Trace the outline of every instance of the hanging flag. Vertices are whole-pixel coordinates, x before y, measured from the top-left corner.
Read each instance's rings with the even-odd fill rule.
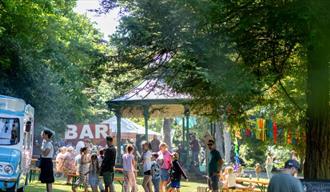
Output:
[[[267,137],[272,138],[273,138],[273,123],[271,119],[267,119],[266,122],[267,136]]]
[[[247,137],[251,137],[251,129],[250,128],[246,128],[245,131],[245,136]]]
[[[287,144],[292,144],[292,134],[290,128],[287,133]]]
[[[275,121],[273,123],[273,134],[274,144],[278,143],[277,142],[277,125]]]
[[[235,165],[239,166],[238,165],[240,164],[239,155],[239,147],[237,138],[235,138],[234,144],[234,148],[235,158],[234,156],[235,161]]]
[[[260,125],[262,125],[260,122],[261,119],[257,118],[259,119],[256,119],[256,129],[255,133],[256,139],[261,140],[261,129]]]
[[[263,129],[265,125],[264,124],[264,119],[260,118],[258,120],[258,127],[261,129]]]
[[[264,119],[262,119],[262,123],[263,125],[261,134],[262,134],[261,140],[264,141],[266,140],[266,131],[265,124],[266,120]]]
[[[256,135],[259,135],[258,138],[263,141],[265,141],[266,137],[265,126],[265,120],[261,118],[258,118],[257,121],[257,129],[258,133],[257,131]]]

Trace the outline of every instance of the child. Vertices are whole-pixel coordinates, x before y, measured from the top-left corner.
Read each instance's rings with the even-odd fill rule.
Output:
[[[255,171],[257,179],[258,181],[259,179],[259,175],[261,172],[262,171],[261,166],[258,162],[255,167]]]
[[[234,172],[234,170],[232,166],[229,166],[225,168],[224,179],[223,184],[224,182],[224,187],[230,189],[252,189],[254,188],[244,186],[236,183],[236,176]]]
[[[98,188],[99,180],[98,178],[100,170],[98,158],[96,154],[94,152],[91,157],[91,162],[89,167],[89,171],[86,173],[84,174],[87,175],[88,173],[88,180],[90,187],[91,185],[92,191],[93,192],[98,192]]]
[[[67,150],[66,147],[61,147],[59,150],[59,152],[56,157],[56,175],[59,177],[63,175],[64,169],[64,164],[65,154]]]
[[[182,175],[186,180],[187,178],[187,177],[180,164],[178,160],[179,158],[179,154],[175,152],[175,153],[172,154],[173,158],[171,171],[170,172],[171,180],[169,192],[173,192],[172,191],[176,192],[180,192],[180,182]]]
[[[164,192],[166,191],[166,187],[168,184],[170,180],[170,174],[172,159],[171,153],[168,150],[168,145],[165,143],[161,143],[159,147],[160,149],[159,153],[158,151],[159,156],[158,159],[160,163],[161,167],[161,177],[160,188],[160,192]]]
[[[160,176],[160,166],[158,161],[157,163],[158,155],[159,157],[158,153],[154,152],[153,154],[152,152],[152,156],[151,161],[152,159],[151,170],[152,182],[154,186],[154,192],[159,192],[160,188],[160,181],[161,177]]]
[[[131,145],[127,145],[126,149],[126,153],[124,154],[122,158],[123,160],[123,164],[124,182],[124,192],[136,192],[137,190],[136,180],[135,175],[135,162],[133,152],[133,146]]]
[[[88,148],[86,147],[82,147],[80,150],[80,154],[81,154],[80,158],[76,160],[77,164],[79,168],[79,177],[75,184],[73,185],[72,190],[74,192],[76,192],[76,188],[82,184],[83,184],[85,192],[88,192],[87,178],[86,173],[88,172],[89,166],[89,162],[90,162],[88,154]]]
[[[102,148],[99,149],[98,162],[101,169],[101,167],[104,157],[104,149]],[[99,181],[98,187],[99,185],[99,190],[102,192],[106,191],[105,190],[104,186],[103,185],[103,181],[101,178]]]

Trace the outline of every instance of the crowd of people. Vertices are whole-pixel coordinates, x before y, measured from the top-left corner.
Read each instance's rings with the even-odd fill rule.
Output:
[[[143,178],[142,186],[145,192],[179,192],[181,187],[181,178],[188,179],[187,175],[184,170],[179,160],[181,154],[177,151],[170,151],[166,143],[153,141],[151,142],[143,141],[141,144],[141,155],[139,152],[139,158],[136,158],[136,146],[129,143],[125,145],[125,151],[123,155],[119,154],[122,160],[122,170],[124,181],[124,192],[136,192],[138,188],[137,185],[137,177],[140,165],[142,170]],[[107,147],[105,148],[86,144],[79,149],[79,155],[73,147],[61,147],[56,157],[55,175],[60,176],[65,176],[67,184],[70,184],[73,175],[78,178],[72,185],[72,191],[75,192],[78,186],[83,186],[85,192],[87,192],[89,187],[95,192],[101,191],[108,192],[115,192],[114,183],[115,167],[117,156],[112,136],[107,136],[106,141]],[[224,162],[219,152],[216,148],[215,141],[211,138],[206,142],[209,150],[208,173],[209,189],[214,192],[218,192],[221,188],[236,189],[247,189],[252,190],[254,186],[244,186],[237,183],[236,178],[241,171],[234,173],[234,167],[230,165],[222,168]],[[41,134],[43,141],[41,147],[41,159],[40,166],[41,172],[39,178],[42,183],[46,183],[47,192],[52,192],[52,183],[54,182],[53,163],[54,148],[51,141],[53,133],[48,130],[44,130]],[[296,187],[298,192],[302,187],[299,181],[293,177],[297,174],[299,167],[299,163],[294,159],[292,159],[285,164],[285,172],[272,177],[269,186],[269,191],[277,192],[282,182],[288,187]],[[265,163],[268,177],[271,177],[271,171],[273,159],[272,154],[269,153]],[[192,154],[193,163],[198,161],[198,155]],[[256,173],[259,171],[260,165],[256,169]],[[283,179],[290,180],[290,182],[284,182]],[[191,146],[197,148],[193,142]]]
[[[107,148],[91,145],[87,143],[83,146],[80,146],[79,153],[72,147],[61,147],[56,155],[55,162],[55,174],[53,171],[53,163],[52,159],[55,153],[51,140],[53,133],[48,130],[44,130],[41,134],[43,141],[41,147],[41,163],[40,167],[41,171],[39,179],[42,183],[46,183],[46,188],[48,192],[52,191],[52,184],[55,180],[55,177],[66,177],[66,183],[73,186],[71,190],[75,192],[78,186],[82,186],[86,192],[91,188],[93,192],[101,191],[110,192],[116,191],[113,183],[114,179],[115,167],[117,156],[115,147],[113,144],[113,138],[109,136],[106,139]],[[179,152],[170,152],[166,143],[161,142],[157,143],[155,139],[151,142],[143,141],[141,144],[142,152],[137,159],[135,151],[137,147],[129,143],[125,144],[125,153],[121,155],[122,163],[122,171],[124,179],[124,183],[123,187],[125,192],[133,192],[137,191],[137,178],[139,166],[142,168],[143,176],[142,186],[145,192],[163,192],[180,191],[180,184],[181,178],[188,178],[179,160]],[[72,180],[72,176],[78,177],[74,183]]]

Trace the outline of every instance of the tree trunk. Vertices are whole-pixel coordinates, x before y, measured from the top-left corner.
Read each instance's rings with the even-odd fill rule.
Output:
[[[329,95],[330,91],[329,87],[330,53],[330,11],[330,1],[318,0],[309,1],[309,30],[310,37],[308,42],[308,61],[307,98],[307,104],[308,108],[306,113],[307,121],[306,156],[304,170],[304,175],[306,179],[330,179],[330,106]]]
[[[164,142],[169,146],[169,150],[172,150],[172,141],[171,130],[171,126],[173,119],[168,118],[164,118],[163,127]]]
[[[228,126],[224,126],[223,132],[224,137],[224,141],[225,155],[225,161],[226,163],[230,163],[231,159],[231,147],[232,149],[231,141],[231,137],[230,133],[229,128]]]
[[[224,126],[222,122],[217,122],[216,125],[215,137],[216,143],[217,148],[220,153],[221,157],[223,158],[225,157],[224,148],[224,135],[223,128]]]

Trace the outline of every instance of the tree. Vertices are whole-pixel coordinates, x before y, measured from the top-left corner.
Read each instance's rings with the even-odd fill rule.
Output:
[[[111,45],[117,48],[113,60],[117,63],[113,75],[130,74],[135,74],[135,79],[152,77],[156,76],[164,79],[177,91],[191,94],[196,100],[195,104],[201,108],[212,109],[210,116],[216,117],[225,116],[230,123],[245,120],[244,113],[256,105],[267,106],[270,101],[277,104],[277,98],[273,98],[269,91],[280,90],[283,98],[287,97],[291,104],[286,107],[304,114],[297,120],[301,122],[307,118],[307,143],[305,171],[305,178],[330,178],[330,170],[327,161],[329,153],[321,154],[329,150],[329,56],[327,52],[329,43],[327,36],[328,17],[329,3],[319,0],[315,4],[308,1],[261,1],[251,0],[239,1],[211,0],[205,1],[193,0],[189,1],[159,0],[155,1],[141,0],[103,0],[103,12],[117,6],[121,7],[123,11],[121,22],[116,34],[112,37]],[[301,69],[306,70],[308,87],[300,86],[288,91],[285,82],[290,82],[290,78],[299,80],[299,74],[294,74]],[[304,105],[300,107],[290,93],[296,90],[307,93],[307,113],[304,113]],[[208,112],[210,110],[198,110]]]
[[[330,20],[329,22],[330,14],[328,11],[330,7],[330,2],[317,0],[312,2],[306,1],[306,5],[309,9],[309,14],[308,27],[309,35],[305,45],[307,49],[307,61],[308,76],[307,99],[308,108],[306,113],[307,123],[307,141],[306,154],[305,173],[305,177],[310,178],[317,178],[330,179],[330,165],[328,161],[330,158],[330,101],[330,88],[329,84],[330,80],[330,56],[329,52],[330,48],[330,37],[328,37],[330,30]]]
[[[63,133],[67,123],[86,122],[93,118],[91,111],[94,107],[88,99],[94,95],[88,94],[87,90],[98,89],[99,84],[95,81],[101,81],[105,63],[105,54],[106,47],[102,40],[101,35],[93,26],[93,24],[86,18],[73,12],[75,1],[55,0],[23,1],[18,1],[2,0],[0,6],[0,93],[22,98],[35,107],[36,111],[35,117],[37,126],[42,125]]]

